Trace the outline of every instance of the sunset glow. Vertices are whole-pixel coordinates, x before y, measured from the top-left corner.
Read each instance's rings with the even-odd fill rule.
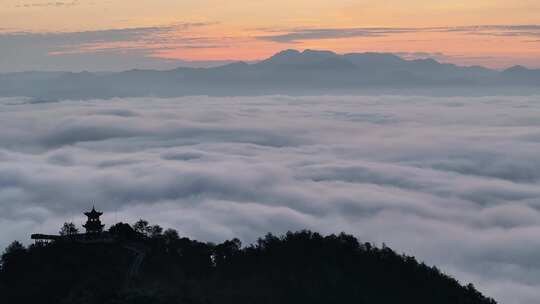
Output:
[[[393,0],[382,3],[378,1],[323,0],[269,1],[221,1],[217,0],[187,1],[158,0],[154,1],[84,1],[72,0],[52,2],[45,0],[2,1],[0,5],[0,23],[1,39],[40,34],[42,38],[60,33],[83,34],[98,31],[108,35],[99,39],[69,38],[48,47],[46,56],[62,56],[66,54],[88,53],[137,52],[145,57],[166,58],[189,60],[258,60],[284,49],[328,49],[339,53],[372,51],[400,53],[406,56],[430,56],[440,61],[468,65],[481,65],[498,68],[519,64],[531,67],[540,67],[540,2],[535,0],[501,1],[437,1],[417,0],[405,1]],[[141,29],[140,34],[122,37],[122,30]]]

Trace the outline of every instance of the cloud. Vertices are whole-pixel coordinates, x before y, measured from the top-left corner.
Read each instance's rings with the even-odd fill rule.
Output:
[[[276,233],[307,228],[327,233],[350,232],[363,240],[386,244],[438,267],[464,282],[473,282],[482,291],[506,304],[533,304],[540,296],[540,265],[537,258],[540,247],[540,128],[538,96],[501,97],[339,96],[298,97],[277,96],[212,98],[200,96],[169,99],[143,98],[33,103],[21,98],[0,99],[0,143],[0,248],[14,239],[27,241],[31,232],[55,233],[64,221],[83,222],[82,211],[89,208],[93,200],[105,212],[106,225],[119,221],[132,222],[142,217],[166,227],[175,227],[184,235],[211,242],[239,236],[246,244],[269,231]]]
[[[478,35],[494,36],[505,37],[536,37],[540,36],[540,25],[532,24],[527,25],[495,25],[473,26],[466,26],[451,28],[447,31],[453,31],[464,32],[469,34]]]
[[[64,1],[44,2],[24,3],[15,5],[16,8],[46,8],[51,7],[55,8],[66,7],[76,6],[80,4],[80,2],[75,0],[73,1]]]
[[[285,30],[285,33],[270,35],[263,35],[256,37],[259,39],[282,43],[292,43],[309,40],[334,39],[360,37],[378,37],[390,35],[414,32],[418,31],[418,29],[410,28],[314,28],[316,29],[309,28],[304,29],[297,29]]]
[[[65,47],[85,44],[135,41],[142,40],[156,43],[165,41],[166,35],[173,33],[188,33],[195,28],[206,27],[215,24],[211,22],[189,22],[185,23],[178,23],[162,26],[140,27],[113,29],[108,29],[91,31],[73,32],[9,32],[2,34],[1,38],[6,39],[10,38],[16,41],[18,40],[32,42],[43,42],[50,41],[52,47]],[[198,37],[181,37],[187,41],[194,42],[204,40],[204,38]]]
[[[200,36],[195,33],[197,29],[215,25],[213,22],[188,22],[161,26],[130,28],[111,29],[77,32],[22,32],[10,31],[0,32],[0,46],[2,53],[0,60],[0,69],[4,71],[51,70],[97,70],[114,71],[138,68],[173,68],[180,65],[193,65],[189,62],[156,57],[153,53],[171,49],[194,48],[213,48],[217,46],[226,47],[222,40],[210,37]],[[211,62],[202,62],[194,65],[199,66],[211,66],[216,64]]]
[[[500,36],[507,37],[536,37],[540,36],[540,25],[480,25],[476,26],[431,27],[357,27],[335,28],[320,28],[260,29],[267,34],[259,35],[257,39],[283,43],[294,43],[312,40],[349,38],[360,37],[379,37],[399,35],[412,33],[443,32],[448,32],[463,33],[473,35]]]
[[[456,57],[454,56],[448,55],[441,52],[426,52],[419,51],[415,52],[398,52],[392,53],[407,60],[425,59],[430,58],[443,62]]]
[[[312,28],[304,27],[284,28],[280,27],[249,29],[250,32],[257,33],[250,36],[216,36],[214,27],[219,24],[215,22],[181,22],[167,25],[131,28],[108,29],[77,32],[22,32],[11,29],[0,29],[0,47],[2,51],[0,58],[0,70],[7,72],[16,72],[33,70],[104,71],[118,71],[136,68],[141,69],[168,69],[178,66],[204,67],[220,65],[231,61],[214,61],[190,62],[167,58],[177,56],[180,51],[191,52],[195,49],[224,49],[233,47],[240,48],[263,41],[279,44],[296,44],[313,40],[384,37],[426,33],[457,33],[464,36],[518,37],[532,41],[540,36],[540,25],[494,25],[431,27],[418,28],[412,27],[355,27],[333,28]],[[463,56],[452,56],[451,60],[462,62],[497,61],[496,58],[478,58]],[[45,2],[38,5],[65,6],[71,2]]]

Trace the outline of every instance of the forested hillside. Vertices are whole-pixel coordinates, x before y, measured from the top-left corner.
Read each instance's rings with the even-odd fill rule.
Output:
[[[16,241],[9,246],[2,256],[0,272],[0,292],[3,303],[236,303],[364,303],[494,304],[494,300],[485,297],[471,285],[463,286],[437,269],[418,262],[415,258],[398,254],[388,247],[378,248],[368,243],[360,243],[355,237],[345,234],[324,236],[310,231],[292,232],[282,236],[267,235],[251,245],[242,247],[240,241],[235,239],[218,244],[206,243],[179,237],[176,231],[170,229],[163,232],[159,226],[135,226],[119,223],[109,230],[114,241],[79,242],[68,237],[46,244],[35,244],[26,248]]]

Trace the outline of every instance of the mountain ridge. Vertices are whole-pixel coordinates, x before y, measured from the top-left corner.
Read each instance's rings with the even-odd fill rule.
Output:
[[[428,90],[434,88],[456,89],[460,88],[487,89],[510,87],[523,87],[534,91],[540,87],[540,69],[530,69],[520,66],[516,66],[500,71],[478,66],[460,66],[453,64],[439,62],[433,58],[408,60],[391,53],[349,53],[341,55],[330,51],[307,49],[303,51],[288,49],[277,53],[266,59],[256,63],[234,62],[216,67],[204,68],[179,67],[168,70],[146,70],[136,69],[119,72],[104,73],[78,72],[33,72],[0,74],[0,96],[5,97],[21,96],[46,99],[75,99],[151,96],[166,97],[192,95],[254,95],[277,94],[323,94],[329,92],[353,92],[416,89]]]

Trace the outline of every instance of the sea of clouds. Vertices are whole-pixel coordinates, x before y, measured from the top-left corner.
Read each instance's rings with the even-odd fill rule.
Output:
[[[64,221],[84,222],[82,212],[95,206],[105,212],[104,221],[109,225],[117,221],[132,222],[140,218],[176,229],[184,236],[216,242],[237,236],[247,244],[268,232],[279,233],[307,228],[325,233],[348,232],[380,246],[383,242],[401,252],[412,255],[458,278],[462,283],[473,282],[481,291],[505,304],[533,304],[540,298],[540,96],[504,97],[321,96],[317,97],[268,96],[264,97],[186,97],[170,99],[143,98],[35,103],[23,98],[0,98],[0,248],[15,239],[29,243],[29,233],[56,233]]]

